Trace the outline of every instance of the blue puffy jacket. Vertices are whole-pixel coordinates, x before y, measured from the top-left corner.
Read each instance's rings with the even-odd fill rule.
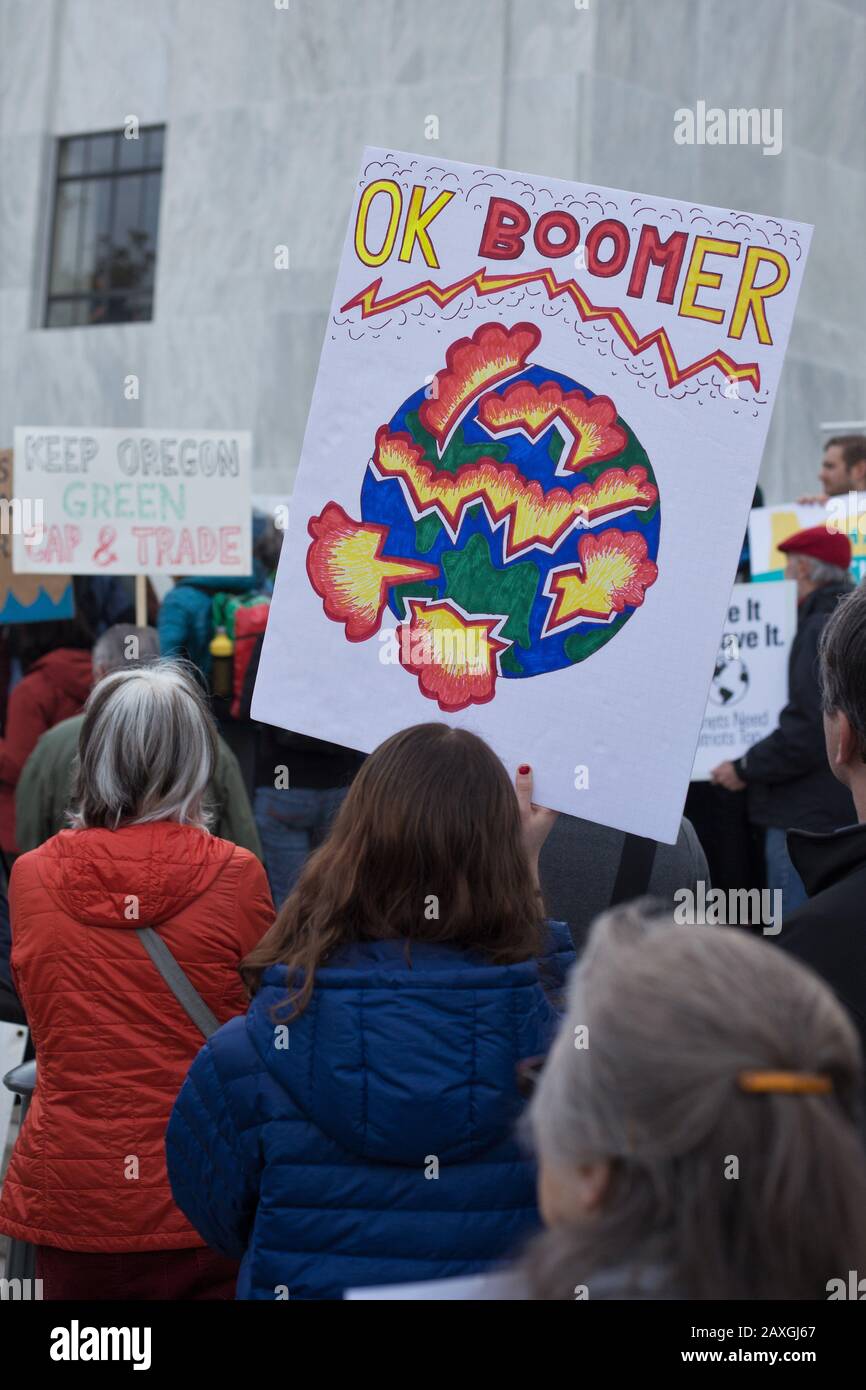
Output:
[[[349,1288],[472,1274],[511,1254],[537,1226],[534,1165],[513,1134],[522,1105],[515,1082],[518,1061],[547,1051],[559,1018],[549,994],[560,989],[574,953],[567,927],[551,923],[551,950],[542,961],[499,966],[446,946],[414,944],[407,960],[407,942],[367,943],[343,950],[317,972],[315,991],[304,1013],[281,1032],[270,1012],[286,998],[286,968],[270,967],[247,1015],[220,1028],[198,1054],[177,1100],[167,1132],[168,1169],[174,1198],[210,1246],[243,1261],[236,1295],[243,1299],[338,1298]]]

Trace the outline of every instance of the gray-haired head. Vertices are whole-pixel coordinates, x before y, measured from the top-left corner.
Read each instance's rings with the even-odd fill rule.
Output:
[[[813,556],[802,555],[798,557],[806,564],[811,583],[819,587],[823,587],[830,584],[839,585],[844,585],[850,582],[849,570],[828,563]]]
[[[166,661],[109,674],[94,687],[86,705],[73,784],[70,823],[75,828],[109,827],[165,820],[206,827],[205,794],[215,766],[217,750],[217,729],[195,677],[182,663]]]
[[[599,918],[570,986],[568,1009],[531,1106],[530,1124],[542,1164],[566,1175],[582,1164],[609,1164],[608,1187],[599,1210],[541,1238],[527,1264],[536,1297],[572,1297],[576,1283],[591,1285],[595,1271],[662,1270],[672,1296],[691,1298],[821,1298],[828,1280],[866,1260],[866,1168],[857,1133],[861,1078],[860,1042],[851,1023],[823,981],[780,949],[733,927],[682,926],[637,903]],[[832,1082],[831,1094],[749,1094],[737,1083],[741,1071],[817,1072]]]
[[[104,632],[93,645],[92,660],[94,674],[97,679],[115,671],[132,669],[136,665],[144,664],[158,660],[160,653],[160,644],[157,630],[152,627],[138,627],[132,624],[115,624]]]
[[[866,589],[859,587],[839,601],[823,629],[819,647],[822,694],[824,712],[830,716],[841,711],[846,717],[859,742],[861,758],[866,762]]]

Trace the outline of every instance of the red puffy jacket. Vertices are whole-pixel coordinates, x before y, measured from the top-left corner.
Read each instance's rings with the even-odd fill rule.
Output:
[[[34,662],[25,676],[15,685],[9,696],[4,737],[0,739],[0,847],[7,852],[15,852],[15,789],[25,763],[43,733],[58,723],[80,712],[88,696],[92,681],[92,664],[90,651],[68,648],[59,648]]]
[[[204,1243],[172,1201],[166,1170],[164,1136],[173,1102],[203,1039],[157,971],[134,928],[154,926],[221,1023],[245,1011],[247,1001],[237,966],[273,922],[274,913],[264,869],[252,853],[191,826],[159,822],[118,829],[65,830],[16,861],[10,880],[13,974],[32,1031],[37,1055],[37,1088],[9,1165],[0,1200],[0,1232],[31,1242],[84,1252],[150,1251],[200,1246]]]

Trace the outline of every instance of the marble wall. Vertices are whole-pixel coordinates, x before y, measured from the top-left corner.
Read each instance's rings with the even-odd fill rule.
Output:
[[[863,320],[863,229],[866,222],[866,6],[859,0],[594,0],[581,9],[571,0],[288,0],[288,9],[259,0],[0,0],[0,443],[9,442],[16,421],[249,428],[254,432],[258,491],[284,491],[295,471],[360,149],[370,142],[811,220],[817,231],[761,475],[771,501],[811,487],[818,464],[821,419],[866,419],[866,327]],[[150,324],[47,331],[41,328],[54,144],[57,136],[119,127],[129,114],[168,125],[154,318]],[[783,108],[784,145],[775,158],[754,147],[679,146],[673,140],[674,111],[702,99],[709,105]],[[140,400],[126,401],[122,383],[130,372],[141,378]],[[291,269],[274,270],[274,246],[290,248]],[[439,117],[439,141],[425,141],[425,117]]]

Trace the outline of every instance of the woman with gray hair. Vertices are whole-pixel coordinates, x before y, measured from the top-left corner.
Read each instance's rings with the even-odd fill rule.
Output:
[[[169,662],[109,674],[94,688],[84,712],[70,826],[17,860],[11,876],[12,969],[36,1047],[37,1087],[7,1172],[0,1201],[0,1231],[37,1246],[37,1273],[46,1299],[233,1298],[236,1265],[209,1250],[171,1199],[163,1141],[169,1114],[190,1064],[210,1030],[246,1010],[247,996],[237,969],[274,920],[264,868],[252,853],[208,833],[204,798],[217,754],[215,725],[194,676]]]
[[[856,1124],[861,1082],[860,1044],[848,1017],[819,978],[769,944],[733,928],[679,926],[634,904],[599,918],[571,985],[568,1011],[534,1095],[529,1118],[540,1160],[539,1195],[547,1232],[529,1249],[524,1266],[532,1297],[540,1299],[826,1299],[852,1269],[866,1271],[866,1164]]]

